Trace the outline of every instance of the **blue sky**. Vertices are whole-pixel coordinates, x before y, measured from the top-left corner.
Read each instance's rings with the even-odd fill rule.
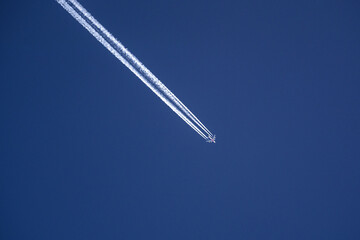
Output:
[[[102,46],[55,1],[0,2],[1,31],[0,86],[0,239],[9,239],[359,239],[360,235],[360,173],[360,95],[360,60],[359,3],[355,1],[204,1],[82,0],[81,4],[86,8],[169,88],[174,92],[217,137],[217,144],[207,144],[124,66]]]

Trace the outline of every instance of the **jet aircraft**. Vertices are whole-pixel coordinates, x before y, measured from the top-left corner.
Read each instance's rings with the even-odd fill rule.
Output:
[[[216,136],[215,134],[212,138],[209,134],[207,142],[210,143],[216,143],[215,140]]]

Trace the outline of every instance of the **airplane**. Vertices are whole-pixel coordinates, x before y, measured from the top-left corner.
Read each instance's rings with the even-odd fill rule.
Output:
[[[207,142],[210,143],[216,143],[215,140],[216,136],[215,134],[212,138],[209,134]]]

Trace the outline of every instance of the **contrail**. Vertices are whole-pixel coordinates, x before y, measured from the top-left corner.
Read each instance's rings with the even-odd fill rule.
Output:
[[[83,19],[81,17],[75,10],[64,1],[62,0],[57,1],[82,25],[101,43],[116,57],[125,65],[137,76],[158,96],[176,113],[188,124],[200,135],[205,139],[208,138],[191,122],[170,102],[156,89],[146,81],[140,73],[130,65],[129,64],[114,48],[112,48],[110,44],[97,32]]]
[[[209,139],[213,135],[179,99],[159,80],[133,55],[118,41],[88,12],[75,0],[57,0],[58,3],[82,25],[86,29],[106,48],[127,67],[159,97],[164,102],[179,116],[201,136],[205,139]]]
[[[212,134],[195,116],[168,88],[148,69],[129,51],[110,33],[85,9],[82,5],[75,0],[67,0],[70,2],[93,24],[112,42],[116,45],[116,49],[128,58],[134,66],[147,77],[171,99],[187,116],[199,125],[201,129],[207,133],[207,134],[212,136]]]

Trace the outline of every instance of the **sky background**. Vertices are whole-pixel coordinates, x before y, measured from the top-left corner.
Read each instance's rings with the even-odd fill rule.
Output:
[[[0,6],[0,229],[0,239],[223,239],[360,239],[360,5],[358,1],[297,1],[121,0],[81,0],[81,4],[157,76],[217,137],[217,144],[208,144],[187,125],[98,42],[55,1],[1,1]]]

